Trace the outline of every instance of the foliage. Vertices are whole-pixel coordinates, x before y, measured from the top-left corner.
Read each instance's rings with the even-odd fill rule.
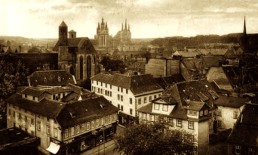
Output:
[[[105,58],[104,56],[100,63],[104,66],[106,72],[107,71],[120,71],[122,74],[125,70],[125,66],[123,62],[124,61],[119,60],[115,60],[108,58],[110,57],[105,56]]]
[[[166,127],[162,124],[156,123],[158,124],[148,125],[144,124],[131,126],[125,130],[124,134],[120,136],[117,136],[116,139],[118,146],[118,150],[123,152],[128,155],[148,155],[152,154],[159,155],[169,155],[177,153],[178,154],[184,153],[189,154],[193,154],[195,148],[191,139],[186,137],[190,135],[186,133],[187,132],[176,130],[170,131],[166,130]]]

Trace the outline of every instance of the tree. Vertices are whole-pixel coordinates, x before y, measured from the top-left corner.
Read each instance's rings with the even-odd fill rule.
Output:
[[[124,61],[119,60],[115,60],[111,59],[108,57],[103,57],[103,58],[100,63],[103,65],[106,71],[120,71],[122,74],[125,70],[125,66],[123,62]]]
[[[137,125],[133,125],[128,128],[126,128],[124,133],[123,135],[119,135],[115,138],[118,145],[118,150],[128,155],[149,155],[151,154],[160,155],[183,154],[181,153],[189,154],[193,154],[195,149],[195,147],[191,138],[188,137],[191,136],[191,135],[183,131],[175,130],[171,131],[167,130],[166,129],[165,125],[158,123],[153,124],[146,125],[146,124]]]

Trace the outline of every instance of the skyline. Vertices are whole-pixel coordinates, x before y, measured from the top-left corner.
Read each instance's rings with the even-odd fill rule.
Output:
[[[78,37],[85,37],[94,38],[98,24],[103,17],[108,26],[110,35],[114,36],[120,29],[126,18],[132,33],[132,38],[153,38],[179,36],[183,36],[187,37],[191,36],[215,34],[220,35],[232,33],[241,33],[243,30],[244,16],[246,17],[246,23],[247,33],[258,33],[258,3],[253,0],[219,0],[215,1],[203,0],[183,0],[179,1],[175,0],[114,0],[110,1],[100,0],[90,0],[86,1],[82,0],[2,0],[0,8],[0,18],[3,19],[0,31],[0,36],[19,36],[31,38],[58,38],[58,27],[63,20],[68,26],[68,31],[72,29],[76,31]]]

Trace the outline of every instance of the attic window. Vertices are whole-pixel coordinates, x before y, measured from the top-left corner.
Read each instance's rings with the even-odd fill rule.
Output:
[[[71,118],[75,118],[75,117],[74,113],[70,112],[69,113],[71,117]]]
[[[104,106],[103,103],[102,105],[101,103],[100,106],[103,110]]]

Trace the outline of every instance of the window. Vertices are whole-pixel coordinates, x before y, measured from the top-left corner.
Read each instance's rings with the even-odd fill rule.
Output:
[[[68,138],[68,129],[65,129],[65,133],[64,137],[67,138]]]
[[[71,127],[71,136],[74,136],[74,127]]]
[[[203,116],[203,111],[200,111],[200,116]]]
[[[194,122],[192,121],[188,121],[188,128],[190,129],[194,129]]]
[[[35,96],[33,96],[33,100],[35,100]]]
[[[138,105],[142,104],[141,103],[141,98],[139,98],[138,101]]]
[[[121,105],[121,111],[123,111],[123,105]]]
[[[152,96],[149,96],[149,103],[152,99]]]
[[[91,123],[87,122],[87,126],[86,130],[90,130],[90,124]]]
[[[118,104],[118,108],[120,111],[120,104]]]
[[[144,97],[144,103],[147,103],[147,97]]]
[[[31,125],[34,125],[34,119],[32,117],[31,121]]]
[[[107,83],[105,83],[105,87],[107,88]]]
[[[91,129],[94,129],[95,128],[95,124],[94,121],[91,121]]]
[[[118,86],[118,91],[120,91],[119,87]]]
[[[156,97],[156,95],[154,95],[154,100]]]
[[[110,83],[110,89],[112,89],[112,85]]]
[[[58,137],[58,133],[57,128],[54,128],[54,137],[57,138]]]
[[[254,152],[254,148],[248,148],[248,155],[254,155],[255,153]]]
[[[123,88],[121,88],[121,92],[123,92]]]
[[[154,108],[155,110],[159,110],[159,104],[154,104]]]
[[[130,104],[132,104],[132,98],[128,99],[130,100]]]
[[[143,114],[143,119],[146,120],[146,116],[147,116],[144,112]]]
[[[133,112],[133,111],[130,107],[130,113],[132,116]]]
[[[233,111],[233,119],[237,119],[238,117],[238,111]]]
[[[177,118],[176,126],[178,127],[182,127],[182,120],[178,119]]]
[[[149,116],[149,120],[152,121],[154,121],[154,119],[153,115],[150,114]]]
[[[164,111],[168,111],[168,105],[163,105],[162,111],[163,110]]]
[[[241,146],[237,145],[235,147],[235,154],[241,154]]]
[[[97,92],[100,93],[100,88],[99,89],[98,87]]]
[[[25,94],[25,98],[27,98],[27,94]]]
[[[46,125],[46,130],[48,136],[50,133],[50,126],[48,125]]]
[[[37,128],[39,132],[41,129],[41,121],[38,121],[37,124]]]
[[[171,126],[173,126],[173,118],[170,118],[169,116],[168,120],[168,124]]]
[[[102,87],[102,83],[101,81],[101,85]]]
[[[123,95],[121,95],[121,101],[123,101]]]
[[[126,94],[128,94],[128,89],[126,89]]]
[[[112,97],[112,91],[110,91],[110,97]]]
[[[117,97],[118,100],[120,100],[120,94],[118,94]]]
[[[222,116],[221,109],[218,109],[216,114],[218,115],[216,116]]]
[[[205,110],[204,113],[205,116],[208,115],[208,110]]]
[[[18,119],[21,120],[21,113],[18,114]]]
[[[97,84],[98,86],[98,82],[97,80]]]

